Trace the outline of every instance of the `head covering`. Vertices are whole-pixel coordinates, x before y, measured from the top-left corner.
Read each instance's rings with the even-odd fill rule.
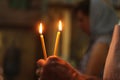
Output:
[[[109,7],[105,4],[103,0],[91,0],[90,11],[90,26],[91,32],[93,35],[104,34],[111,32],[112,32],[115,25],[116,24],[118,23],[118,19],[114,11]]]

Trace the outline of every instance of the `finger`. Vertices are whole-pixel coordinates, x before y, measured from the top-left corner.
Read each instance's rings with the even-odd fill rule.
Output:
[[[36,69],[36,75],[39,76],[40,76],[40,69],[38,69],[40,68]]]
[[[49,57],[48,58],[46,62],[49,63],[60,63],[61,64],[66,62],[60,58],[56,56],[51,56]]]
[[[37,65],[40,67],[44,66],[44,65],[46,61],[44,59],[40,59],[37,61]]]

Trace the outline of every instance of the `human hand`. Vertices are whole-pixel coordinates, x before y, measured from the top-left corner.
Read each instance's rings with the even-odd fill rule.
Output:
[[[48,57],[46,60],[40,59],[40,61],[39,59],[37,63],[39,67],[37,71],[38,75],[40,76],[40,80],[99,80],[97,78],[84,75],[80,73],[76,70],[67,62],[58,57],[54,56],[52,56]],[[41,65],[41,69],[40,67]]]

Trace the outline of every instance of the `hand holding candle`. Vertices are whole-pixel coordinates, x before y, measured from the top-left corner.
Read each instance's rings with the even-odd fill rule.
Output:
[[[44,57],[45,60],[47,57],[45,44],[44,39],[42,32],[42,23],[40,23],[39,30],[41,41],[43,51]]]
[[[37,63],[39,67],[37,70],[37,75],[40,76],[39,80],[101,80],[93,76],[89,76],[84,74],[82,74],[79,72],[73,67],[72,66],[72,65],[62,59],[57,56],[50,56],[45,60],[41,59],[37,61]],[[64,72],[65,75],[63,75]]]
[[[43,80],[57,80],[55,79],[60,80],[99,80],[98,78],[91,76],[84,75],[80,73],[75,69],[67,62],[58,57],[57,54],[58,46],[61,32],[60,32],[62,29],[62,23],[63,22],[59,21],[59,32],[58,30],[55,44],[54,52],[54,56],[49,56],[47,59],[46,51],[45,47],[44,40],[42,33],[42,24],[40,24],[40,34],[42,45],[43,50],[44,54],[44,56],[46,60],[40,59],[40,61],[39,59],[37,63],[39,68],[38,68],[36,72],[37,72],[38,76],[40,76],[40,78],[38,79]],[[67,75],[62,75],[62,73],[66,74]]]
[[[63,22],[59,21],[59,26],[58,24],[59,31],[57,33],[56,42],[55,43],[54,52],[54,56],[57,56],[58,45],[59,43],[60,36],[62,29],[62,23]]]

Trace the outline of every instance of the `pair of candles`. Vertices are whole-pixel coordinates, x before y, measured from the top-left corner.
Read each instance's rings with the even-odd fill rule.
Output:
[[[57,56],[58,44],[59,44],[60,36],[62,29],[62,23],[63,22],[59,21],[58,28],[59,29],[57,33],[55,44],[54,51],[54,56]],[[43,52],[44,58],[45,60],[47,58],[46,47],[45,46],[44,37],[42,33],[43,31],[43,27],[41,22],[39,28],[40,37],[42,45]]]

